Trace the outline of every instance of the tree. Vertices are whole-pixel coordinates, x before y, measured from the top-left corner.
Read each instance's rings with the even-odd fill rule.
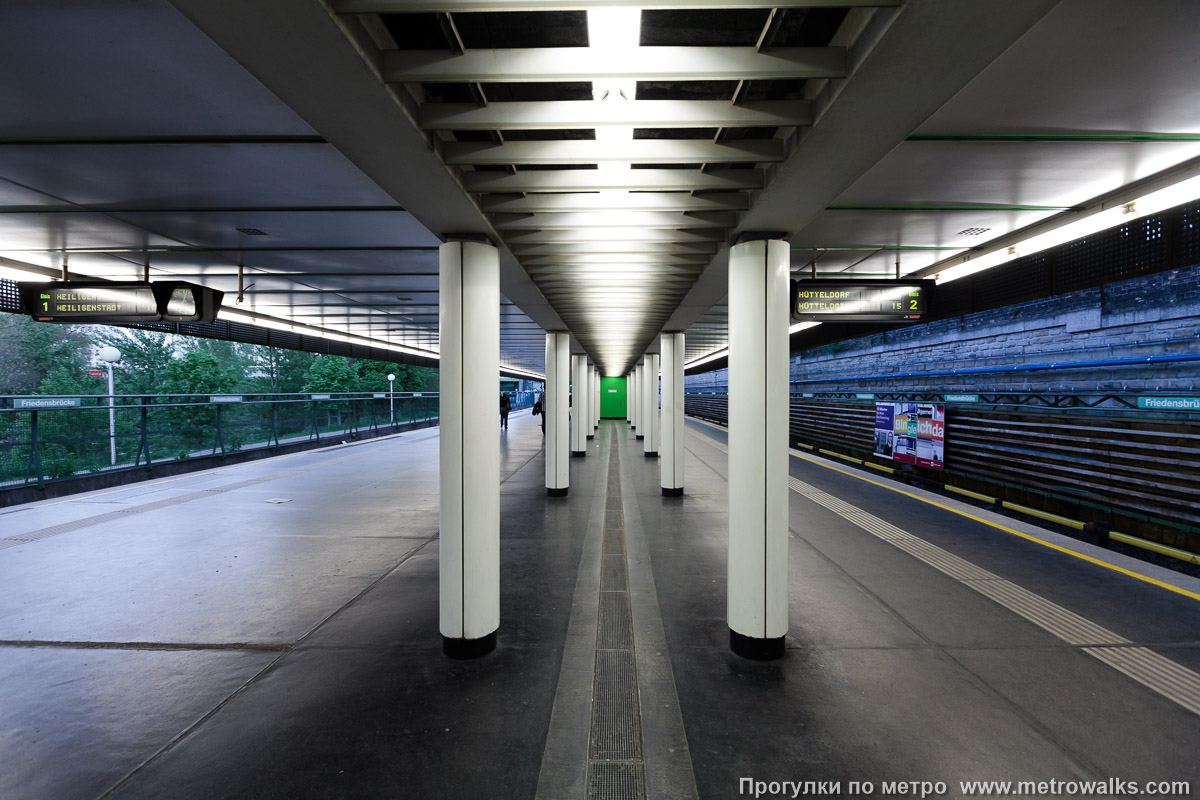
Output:
[[[264,346],[254,346],[250,354],[251,376],[246,383],[254,391],[264,393],[297,393],[302,391],[308,379],[308,371],[317,357],[311,353]]]
[[[209,394],[229,392],[237,384],[237,378],[233,370],[224,367],[216,356],[195,349],[169,363],[165,371],[161,389],[162,394],[192,395],[195,402],[205,403]],[[153,412],[156,419],[165,422],[174,433],[179,443],[178,456],[185,456],[192,450],[209,446],[215,441],[216,425],[218,409],[211,405],[184,405],[190,398],[179,397],[172,400],[180,405],[171,405]]]
[[[156,394],[162,391],[161,385],[165,379],[167,370],[179,351],[178,337],[172,334],[123,328],[106,327],[100,328],[96,337],[99,343],[117,348],[122,354],[122,366],[115,371],[114,380],[116,394]]]
[[[394,390],[398,392],[421,392],[437,390],[437,370],[425,367],[370,360],[362,360],[357,363],[359,370],[361,391],[387,391],[389,387],[386,375],[390,373],[395,374]]]
[[[204,395],[231,391],[236,385],[238,380],[235,371],[224,366],[216,356],[194,350],[172,361],[165,369],[160,391],[164,394],[195,395]]]
[[[324,355],[316,358],[311,362],[302,391],[326,393],[335,392],[359,392],[360,383],[357,371],[345,356]]]
[[[41,386],[51,374],[56,374],[55,385],[69,390],[74,384],[67,381],[65,376],[74,373],[78,378],[80,392],[68,391],[62,393],[94,393],[83,380],[86,369],[91,359],[90,327],[85,326],[39,323],[20,315],[4,315],[0,325],[0,394],[32,394],[48,391]]]

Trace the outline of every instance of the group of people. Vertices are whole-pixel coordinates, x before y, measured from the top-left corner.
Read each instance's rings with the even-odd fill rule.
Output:
[[[500,425],[501,429],[508,429],[508,419],[512,406],[508,392],[501,392],[500,399]],[[545,434],[544,392],[539,392],[537,399],[533,405],[531,413],[536,416],[541,415],[541,424],[543,435]]]

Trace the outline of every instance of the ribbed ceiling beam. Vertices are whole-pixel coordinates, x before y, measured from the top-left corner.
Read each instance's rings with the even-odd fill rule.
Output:
[[[551,141],[515,141],[496,144],[485,142],[449,142],[444,144],[443,157],[447,165],[519,165],[594,164],[604,162],[637,164],[778,162],[784,159],[783,140],[744,140],[722,143],[705,140],[663,140],[643,139],[618,142],[583,140]]]
[[[652,255],[657,254],[702,255],[709,257],[718,251],[719,242],[693,242],[593,241],[584,242],[541,244],[512,244],[509,248],[514,255],[522,259],[531,256],[551,256],[589,254],[600,256],[628,254],[641,254]]]
[[[594,242],[609,239],[619,239],[630,242],[723,242],[726,238],[724,230],[716,229],[663,230],[656,229],[637,228],[606,231],[602,235],[599,231],[583,230],[555,230],[515,231],[505,234],[504,240],[509,244],[545,244],[575,242]]]
[[[463,177],[467,191],[481,193],[521,192],[526,193],[636,189],[668,191],[739,190],[759,189],[764,186],[763,170],[748,168],[726,168],[702,172],[692,169],[641,169],[618,173],[578,169],[525,171],[512,174],[496,172],[468,172]]]
[[[420,109],[420,125],[425,130],[539,130],[588,129],[611,126],[646,128],[772,127],[811,125],[813,119],[812,104],[802,100],[757,102],[735,105],[727,101],[699,100],[638,100],[630,102],[605,101],[495,102],[485,106],[453,103],[426,103]]]
[[[576,211],[739,211],[748,209],[748,196],[742,192],[728,192],[704,194],[636,192],[614,196],[602,195],[598,193],[544,193],[527,196],[491,195],[482,198],[481,208],[488,212],[531,213],[560,213]]]
[[[705,254],[679,255],[647,253],[643,254],[628,253],[620,254],[549,255],[520,257],[521,262],[532,275],[541,266],[580,265],[594,264],[599,265],[656,265],[706,265],[712,257]]]
[[[499,231],[531,230],[591,229],[634,226],[649,229],[672,229],[684,227],[694,227],[731,228],[737,223],[733,212],[698,212],[690,213],[654,212],[578,212],[522,215],[496,214],[493,220]]]
[[[610,80],[677,81],[728,80],[769,80],[843,78],[848,74],[846,49],[839,47],[780,48],[761,53],[750,47],[695,47],[663,46],[631,48],[617,56],[603,49],[583,48],[526,48],[469,50],[459,55],[443,51],[417,50],[390,50],[383,53],[382,75],[386,82],[403,83],[550,82]]]
[[[635,6],[644,10],[683,9],[767,8],[886,7],[899,6],[901,0],[689,0],[639,0],[635,3],[624,0],[500,0],[334,0],[333,8],[336,13],[351,14],[512,12],[517,11],[562,11]]]

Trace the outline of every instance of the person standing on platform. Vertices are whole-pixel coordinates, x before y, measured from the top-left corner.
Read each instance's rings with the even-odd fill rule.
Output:
[[[545,419],[544,398],[545,394],[544,392],[540,392],[532,408],[531,415],[541,415],[541,426],[543,435],[545,435],[545,428],[546,424]]]
[[[508,418],[511,407],[510,399],[507,392],[502,392],[500,398],[500,413],[501,429],[507,429],[508,425]]]

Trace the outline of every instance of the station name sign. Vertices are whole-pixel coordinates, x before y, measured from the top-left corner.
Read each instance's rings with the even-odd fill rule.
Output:
[[[72,281],[56,283],[19,283],[22,311],[38,321],[83,323],[164,322],[213,322],[220,308],[224,293],[207,287],[180,281],[140,282],[109,282]]]
[[[806,279],[792,281],[792,319],[798,321],[887,322],[914,322],[922,320],[929,312],[930,300],[934,281],[922,280],[848,280]]]

